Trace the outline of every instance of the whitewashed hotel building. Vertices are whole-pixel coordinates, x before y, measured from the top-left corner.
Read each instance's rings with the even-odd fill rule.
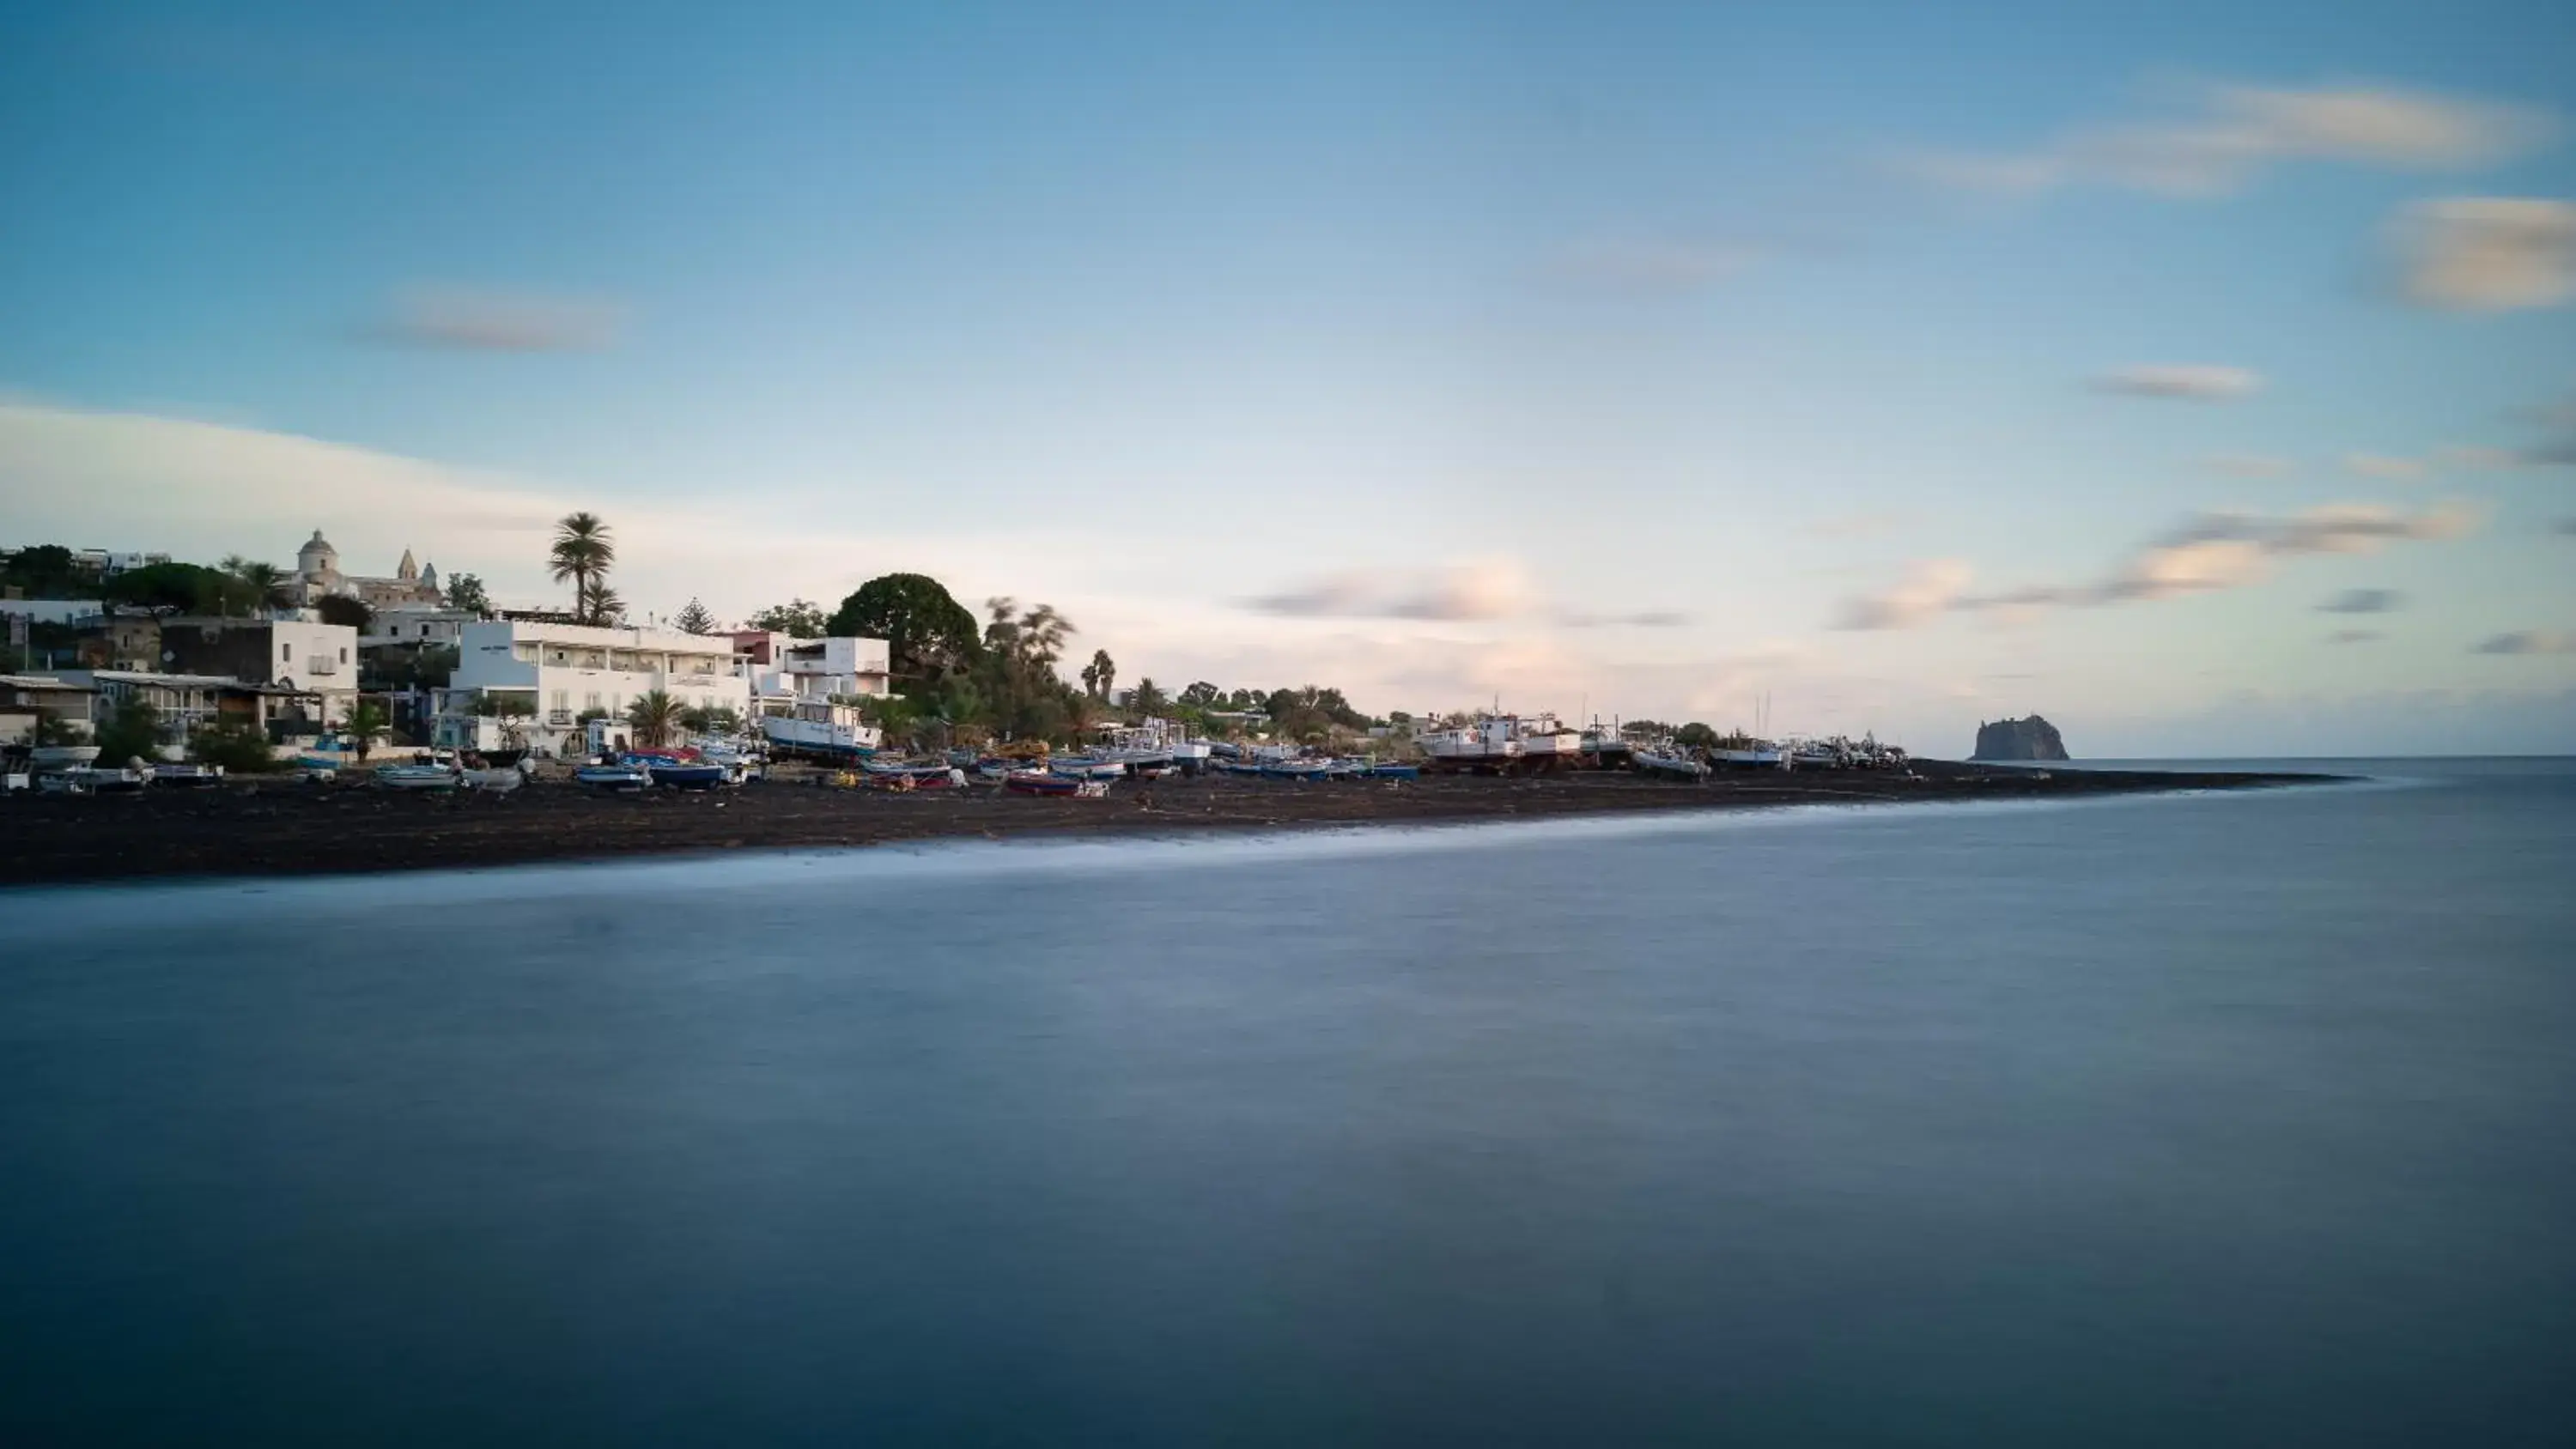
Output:
[[[658,689],[686,706],[729,708],[746,717],[751,714],[751,680],[737,666],[731,637],[625,627],[597,627],[517,620],[466,623],[459,633],[459,661],[439,704],[441,742],[488,748],[476,726],[475,704],[483,694],[519,698],[534,712],[521,725],[533,747],[558,754],[569,741],[577,750],[583,735],[580,716],[595,710],[619,720],[637,699]]]

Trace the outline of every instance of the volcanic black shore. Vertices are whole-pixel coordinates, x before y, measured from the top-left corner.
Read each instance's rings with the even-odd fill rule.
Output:
[[[266,876],[486,866],[651,855],[856,846],[945,838],[1015,839],[1482,821],[1796,805],[2065,798],[2159,791],[2255,788],[2324,780],[2314,775],[2032,770],[1918,761],[1911,771],[1746,772],[1692,785],[1605,772],[1532,779],[1456,777],[1407,782],[1279,782],[1221,777],[1120,782],[1105,799],[1028,798],[987,787],[908,794],[826,787],[800,772],[726,791],[602,796],[547,778],[505,795],[399,793],[356,778],[316,785],[281,777],[230,781],[217,788],[78,797],[14,795],[0,801],[0,885],[184,876]]]

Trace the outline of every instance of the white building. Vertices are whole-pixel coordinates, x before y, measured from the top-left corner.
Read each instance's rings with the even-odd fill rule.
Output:
[[[481,745],[474,722],[476,702],[485,695],[518,701],[529,713],[523,727],[532,747],[559,753],[568,742],[579,748],[581,716],[596,711],[621,719],[636,700],[658,690],[691,707],[727,708],[747,716],[751,705],[750,680],[737,668],[731,638],[670,631],[501,620],[468,622],[461,630],[458,665],[439,703],[442,741]]]
[[[827,700],[837,696],[881,696],[890,692],[889,647],[887,641],[858,637],[803,639],[780,636],[768,655],[773,663],[755,667],[755,691],[762,700]]]
[[[396,606],[372,611],[367,632],[358,637],[361,649],[395,646],[416,647],[427,645],[460,648],[465,627],[482,620],[477,612],[436,606]]]

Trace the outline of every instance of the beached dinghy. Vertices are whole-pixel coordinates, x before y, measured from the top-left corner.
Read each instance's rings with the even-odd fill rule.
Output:
[[[619,763],[585,765],[575,768],[574,777],[577,784],[594,791],[625,793],[640,792],[651,784],[651,774],[642,766]]]
[[[1004,789],[1016,794],[1073,798],[1097,798],[1107,796],[1110,781],[1103,779],[1077,779],[1039,771],[1018,771],[1005,778]]]
[[[432,791],[452,790],[460,783],[459,772],[450,766],[430,764],[397,764],[379,767],[375,772],[375,780],[380,785],[393,789]]]
[[[621,763],[645,770],[652,784],[681,789],[698,790],[709,789],[726,782],[730,772],[725,765],[710,761],[687,759],[676,755],[646,752],[633,752],[625,756]]]

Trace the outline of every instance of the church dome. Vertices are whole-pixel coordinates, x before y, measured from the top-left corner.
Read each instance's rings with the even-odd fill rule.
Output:
[[[337,550],[324,538],[320,530],[316,528],[310,540],[302,546],[298,553],[299,572],[310,577],[337,571]]]

